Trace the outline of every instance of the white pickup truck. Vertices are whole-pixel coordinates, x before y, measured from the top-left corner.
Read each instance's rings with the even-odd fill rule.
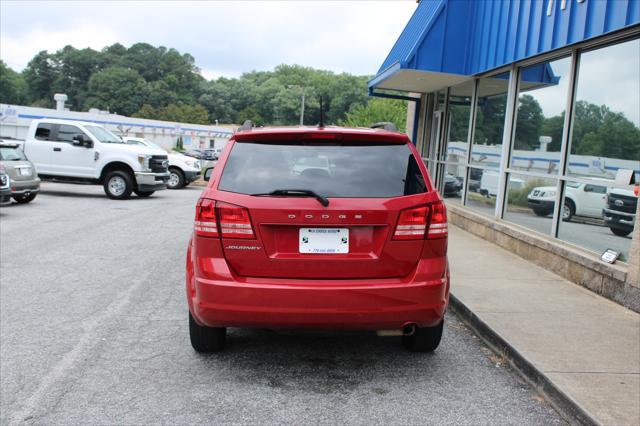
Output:
[[[102,184],[107,196],[112,199],[128,199],[133,191],[140,197],[148,197],[156,191],[165,189],[169,178],[167,153],[162,150],[127,144],[120,138],[99,125],[88,122],[53,119],[39,119],[31,123],[23,149],[29,160],[34,163],[40,179],[70,183],[91,184]]]

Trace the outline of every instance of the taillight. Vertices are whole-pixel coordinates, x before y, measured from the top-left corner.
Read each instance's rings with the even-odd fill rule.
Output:
[[[427,239],[446,238],[448,235],[448,226],[447,221],[446,210],[445,206],[442,202],[438,202],[431,206],[431,216],[429,224],[429,228],[427,234]]]
[[[427,224],[427,218],[429,211],[429,207],[424,206],[416,208],[401,211],[394,235],[394,240],[409,240],[422,239],[424,238]]]
[[[238,206],[221,202],[217,202],[217,207],[218,219],[220,223],[220,230],[223,238],[228,238],[253,239],[254,235],[248,210],[245,208]]]
[[[200,236],[211,237],[218,237],[218,232],[216,220],[215,201],[210,199],[200,199],[196,207],[196,215],[194,225],[195,233]]]

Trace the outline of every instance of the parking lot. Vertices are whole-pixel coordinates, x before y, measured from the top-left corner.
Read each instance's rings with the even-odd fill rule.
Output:
[[[179,191],[161,191],[150,198],[115,201],[106,199],[101,187],[43,183],[41,194],[29,205],[14,205],[0,209],[1,275],[0,299],[1,423],[53,424],[220,423],[491,424],[562,424],[556,412],[468,330],[454,315],[448,314],[442,345],[433,355],[404,352],[398,337],[379,337],[374,333],[230,329],[228,349],[219,355],[198,356],[189,345],[184,287],[184,256],[193,221],[195,202],[202,188],[192,186]],[[455,293],[455,275],[451,284]]]

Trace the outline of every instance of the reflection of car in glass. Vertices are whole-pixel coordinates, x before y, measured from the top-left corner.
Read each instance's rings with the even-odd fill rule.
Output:
[[[331,173],[328,158],[325,156],[320,156],[316,157],[304,157],[299,159],[295,163],[292,170],[294,174],[303,174],[303,173],[307,175],[316,173],[317,174],[325,174],[329,175]]]
[[[483,169],[471,168],[469,172],[469,181],[468,190],[471,192],[479,192],[480,190],[480,184],[483,172]]]
[[[562,221],[569,221],[574,215],[595,218],[602,218],[602,209],[605,203],[606,186],[573,182],[567,182],[565,188],[565,194],[564,203],[562,211]],[[534,187],[528,196],[528,205],[534,212],[537,216],[546,216],[552,213],[554,208],[557,188],[554,186],[548,186],[544,187]]]
[[[634,227],[638,201],[638,194],[637,190],[630,190],[617,188],[613,188],[607,195],[606,200],[606,205],[603,210],[603,214],[605,223],[615,235],[621,236],[625,236],[632,232]]]
[[[200,178],[201,169],[200,162],[186,155],[175,153],[168,154],[170,176],[166,186],[170,189],[179,189]],[[160,150],[163,148],[156,144],[142,138],[128,137],[122,137],[126,144],[144,146]]]
[[[26,157],[18,143],[2,141],[0,144],[0,162],[11,179],[11,194],[15,201],[19,203],[28,203],[34,200],[40,189],[40,180],[37,175],[35,167]]]
[[[498,190],[498,186],[499,176],[498,172],[490,170],[484,170],[480,181],[480,185],[479,192],[483,195],[487,197],[496,197]],[[521,179],[513,177],[510,177],[509,182],[509,190],[515,190],[522,189],[525,185],[525,181]]]
[[[456,177],[452,175],[448,174],[445,177],[444,187],[443,191],[443,195],[447,197],[450,196],[459,196],[459,192],[461,191],[462,187],[462,178]]]
[[[4,166],[0,165],[0,206],[9,205],[11,202],[11,183],[10,178],[6,172]]]
[[[226,327],[309,328],[333,328],[390,330],[403,335],[403,343],[411,351],[432,352],[440,343],[444,314],[448,303],[449,277],[447,262],[447,227],[445,206],[439,193],[434,190],[423,163],[406,135],[382,130],[301,127],[295,129],[256,129],[236,132],[229,142],[228,154],[211,177],[209,168],[204,171],[209,183],[197,203],[193,235],[186,256],[186,292],[189,308],[189,329],[192,347],[199,352],[221,351],[225,345]],[[299,163],[309,167],[298,174],[293,170]],[[311,170],[322,172],[312,176],[305,173]]]

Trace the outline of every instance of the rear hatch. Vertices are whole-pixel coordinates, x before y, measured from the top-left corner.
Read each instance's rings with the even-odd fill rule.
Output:
[[[329,279],[402,277],[410,273],[422,256],[425,231],[430,213],[429,205],[440,198],[435,192],[429,192],[426,182],[408,144],[353,141],[302,141],[281,142],[235,142],[225,164],[215,196],[217,203],[216,216],[221,234],[224,256],[237,275],[250,277]],[[424,221],[415,221],[415,214],[424,216]]]
[[[0,161],[4,165],[6,172],[11,178],[14,181],[22,181],[33,180],[35,177],[35,171],[33,166],[27,159],[20,147],[16,145],[0,145]]]

